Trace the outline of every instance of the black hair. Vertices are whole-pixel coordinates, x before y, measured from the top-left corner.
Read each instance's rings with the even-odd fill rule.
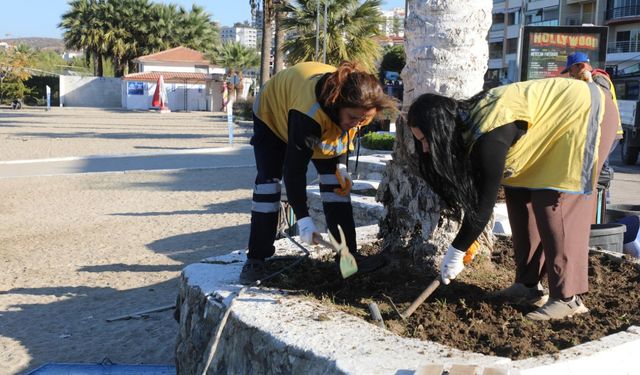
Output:
[[[414,138],[419,161],[420,173],[431,188],[446,203],[454,217],[461,219],[463,211],[467,220],[478,221],[478,193],[476,189],[478,178],[474,173],[469,155],[469,147],[465,143],[462,136],[463,131],[467,128],[461,117],[468,118],[468,111],[470,107],[483,97],[485,93],[481,93],[468,100],[461,101],[435,94],[423,94],[414,101],[410,107],[407,117],[407,122],[410,127],[419,129],[424,135],[429,147],[428,152],[424,154],[421,142]]]

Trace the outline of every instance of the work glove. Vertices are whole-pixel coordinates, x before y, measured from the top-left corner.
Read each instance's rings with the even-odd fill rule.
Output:
[[[457,249],[450,245],[448,248],[440,267],[442,283],[446,285],[450,283],[450,280],[455,279],[457,276],[465,267],[463,261],[465,256],[465,252]]]
[[[341,188],[335,188],[334,191],[337,194],[343,197],[349,195],[352,187],[352,179],[349,173],[345,164],[337,164],[335,174],[337,178]]]
[[[317,236],[321,236],[311,217],[308,216],[298,219],[297,222],[300,238],[302,241],[310,245],[315,244],[314,237]]]

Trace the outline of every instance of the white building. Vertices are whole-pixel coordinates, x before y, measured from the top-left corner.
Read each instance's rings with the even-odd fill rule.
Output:
[[[221,39],[223,43],[232,42],[238,42],[243,45],[250,48],[255,49],[257,48],[258,42],[257,44],[258,30],[250,25],[241,24],[237,24],[230,27],[224,25],[221,29]]]
[[[221,107],[222,80],[225,73],[225,69],[212,64],[204,57],[203,53],[184,47],[178,47],[161,52],[140,57],[133,61],[138,64],[139,73],[127,74],[122,81],[122,107],[128,109],[146,110],[152,108],[151,103],[159,77],[162,75],[166,88],[168,100],[168,107],[173,111],[190,111],[194,110],[207,111],[219,111]]]
[[[382,11],[382,15],[384,19],[382,30],[385,36],[391,36],[404,37],[404,28],[405,8],[393,8],[392,10]]]

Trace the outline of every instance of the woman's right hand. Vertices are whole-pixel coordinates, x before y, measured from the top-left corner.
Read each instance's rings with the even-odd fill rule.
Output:
[[[300,238],[302,241],[310,245],[315,244],[314,235],[320,235],[320,234],[311,217],[307,216],[299,219],[297,221]]]

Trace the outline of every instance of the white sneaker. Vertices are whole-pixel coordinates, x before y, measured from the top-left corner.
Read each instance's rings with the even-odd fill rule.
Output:
[[[492,293],[493,296],[507,299],[516,304],[532,305],[538,307],[543,306],[548,300],[548,295],[539,282],[536,286],[530,288],[521,283],[514,283],[510,286]]]
[[[574,316],[574,315],[586,313],[589,311],[583,303],[579,296],[574,296],[569,302],[565,302],[561,299],[552,299],[536,310],[527,314],[526,318],[533,320],[541,320],[562,319],[566,317],[570,318]]]

